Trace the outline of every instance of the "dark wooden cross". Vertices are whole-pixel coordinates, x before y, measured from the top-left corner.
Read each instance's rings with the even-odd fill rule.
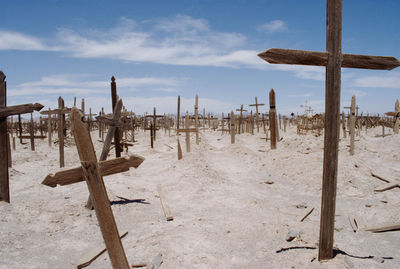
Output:
[[[147,118],[153,118],[153,122],[152,126],[153,136],[154,141],[156,141],[156,130],[158,130],[158,127],[156,123],[157,123],[157,118],[162,118],[166,116],[164,115],[157,115],[156,113],[156,109],[154,106],[153,111],[153,115],[146,115]]]
[[[259,104],[256,96],[255,99],[255,104],[251,104],[248,106],[255,106],[256,108],[256,118],[257,132],[259,132],[259,115],[258,108],[259,106],[263,106],[266,104]]]
[[[240,111],[239,122],[239,133],[238,131],[239,135],[241,132],[243,117],[243,112],[247,112],[248,111],[243,109],[243,103],[240,108],[241,109],[236,109],[236,111]]]
[[[333,255],[333,247],[334,225],[337,181],[338,153],[339,129],[340,100],[341,78],[341,67],[383,70],[390,70],[399,66],[400,62],[394,57],[371,56],[365,55],[342,54],[341,44],[342,32],[342,0],[327,0],[327,22],[326,45],[327,52],[322,52],[295,50],[279,49],[270,49],[259,54],[261,58],[272,64],[288,64],[303,65],[326,66],[325,120],[324,155],[321,212],[319,251],[318,260],[332,259]]]
[[[32,104],[27,104],[11,106],[7,106],[5,74],[0,70],[0,201],[4,201],[10,204],[9,183],[8,160],[9,159],[8,152],[8,144],[7,121],[7,116],[18,115],[28,113],[35,111],[40,111],[44,106],[38,103]]]
[[[129,170],[130,167],[138,167],[145,159],[139,156],[134,156],[129,159],[119,158],[112,160],[98,163],[88,127],[87,124],[82,121],[83,115],[75,106],[71,115],[72,129],[79,156],[81,163],[81,167],[76,168],[60,172],[53,176],[49,176],[44,180],[43,184],[54,187],[58,184],[65,185],[79,182],[85,180],[87,184],[102,234],[113,268],[118,269],[126,269],[130,268],[121,242],[117,227],[103,180],[103,176],[118,173]]]
[[[269,93],[269,102],[270,108],[269,112],[270,132],[270,145],[271,149],[276,149],[277,145],[276,146],[277,140],[277,129],[276,122],[277,124],[276,113],[276,108],[275,93],[273,89],[271,89]]]

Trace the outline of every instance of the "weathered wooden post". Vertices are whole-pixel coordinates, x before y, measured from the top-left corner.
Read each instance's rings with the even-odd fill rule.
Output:
[[[399,102],[400,101],[396,100],[395,105],[395,113],[396,113],[394,125],[394,134],[399,134]]]
[[[185,119],[185,129],[187,130],[186,133],[186,152],[190,152],[190,132],[188,131],[189,129],[189,117],[188,112],[186,112]]]
[[[177,111],[177,120],[176,129],[177,135],[179,135],[179,131],[177,130],[179,130],[180,120],[180,96],[178,96]]]
[[[52,117],[50,112],[50,108],[47,110],[49,110],[48,119],[47,125],[48,133],[48,144],[50,148],[52,145]]]
[[[347,137],[346,132],[346,121],[345,114],[346,113],[342,112],[342,122],[343,138],[345,139]]]
[[[113,75],[111,78],[111,88],[112,106],[112,110],[114,111],[116,105],[118,100],[117,93],[117,89],[116,85],[115,78]],[[119,128],[115,128],[114,138],[115,150],[116,157],[120,157],[121,156],[122,148],[120,144],[120,132]]]
[[[327,0],[327,27],[326,44],[327,52],[314,52],[293,50],[277,49],[271,49],[258,55],[270,63],[281,64],[294,64],[307,65],[326,66],[325,130],[324,145],[323,179],[322,188],[319,253],[318,260],[332,259],[333,255],[333,243],[335,211],[338,161],[338,144],[340,127],[339,123],[340,105],[341,67],[386,70],[390,70],[399,67],[400,63],[395,57],[387,57],[363,55],[341,54],[342,5],[342,0]]]
[[[276,125],[277,122],[276,117],[275,95],[275,93],[273,89],[271,89],[269,93],[269,102],[270,108],[269,112],[270,132],[270,145],[271,149],[276,149],[277,136]]]
[[[350,121],[350,155],[354,155],[354,151],[355,135],[355,102],[355,97],[353,94],[351,101]]]
[[[65,166],[64,161],[64,135],[63,128],[64,130],[63,112],[62,112],[64,109],[64,102],[61,96],[60,96],[58,100],[58,132],[59,152],[59,158],[60,166],[61,168]]]
[[[235,116],[233,111],[231,111],[230,122],[230,128],[231,140],[231,144],[234,144],[235,142],[235,134],[236,130],[235,125]]]
[[[22,136],[23,130],[21,118],[21,114],[18,114],[18,124],[19,134],[20,140],[20,144],[23,144]]]
[[[242,130],[243,126],[242,128],[243,122],[243,112],[247,112],[248,111],[243,109],[243,103],[240,108],[241,109],[236,109],[236,111],[240,111],[239,122],[239,127],[238,125],[239,129],[238,134],[240,134],[244,131]]]
[[[199,127],[198,110],[198,96],[196,93],[195,102],[195,120],[196,136],[196,143],[198,146],[199,142]]]
[[[155,130],[153,123],[150,123],[150,134],[151,148],[154,148],[153,144],[155,131],[154,128]]]
[[[34,133],[34,128],[33,113],[30,113],[31,118],[30,121],[30,138],[31,150],[34,151],[35,151]]]

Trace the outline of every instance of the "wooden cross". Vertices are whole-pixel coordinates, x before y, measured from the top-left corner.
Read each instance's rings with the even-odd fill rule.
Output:
[[[195,115],[195,120],[196,136],[196,143],[198,146],[199,142],[199,130],[198,132],[199,126],[198,109],[198,96],[196,93],[195,100],[195,105],[194,109]]]
[[[247,112],[248,111],[243,109],[243,103],[240,108],[241,109],[236,109],[236,111],[240,111],[239,122],[239,133],[238,131],[239,135],[241,132],[242,124],[243,116],[243,112]]]
[[[259,106],[263,106],[266,104],[258,104],[258,101],[256,96],[255,99],[255,104],[251,104],[248,106],[255,106],[256,108],[256,118],[257,132],[259,132],[259,115],[258,108]]]
[[[326,46],[327,52],[320,52],[282,49],[270,49],[259,54],[260,57],[270,63],[277,64],[290,64],[303,65],[326,66],[325,128],[324,149],[323,176],[322,191],[319,253],[318,260],[332,259],[333,255],[333,243],[337,177],[338,155],[339,125],[340,101],[341,75],[341,67],[386,70],[390,70],[399,66],[400,62],[395,57],[370,56],[364,55],[342,54],[341,49],[342,25],[342,0],[327,0],[327,23]]]
[[[231,140],[231,144],[234,144],[235,142],[235,135],[236,131],[235,126],[235,115],[233,111],[231,111],[230,120],[230,126]]]
[[[399,119],[400,117],[399,102],[400,101],[396,100],[395,105],[395,111],[393,112],[386,112],[385,115],[394,117],[394,126],[393,128],[394,134],[399,134]]]
[[[7,106],[5,74],[0,70],[0,201],[4,201],[10,203],[9,185],[8,158],[9,160],[8,151],[8,144],[7,121],[7,116],[18,115],[28,113],[35,111],[40,111],[44,106],[38,103],[32,104],[27,104],[11,106]]]
[[[115,78],[113,75],[111,78],[111,88],[112,106],[112,110],[114,111],[116,105],[118,100],[116,82],[115,83]],[[114,138],[115,148],[116,157],[120,157],[121,156],[122,148],[120,144],[120,132],[119,128],[115,128]]]
[[[145,117],[153,118],[153,125],[152,129],[154,133],[153,134],[153,138],[155,142],[156,140],[156,130],[159,130],[155,128],[157,128],[157,118],[162,118],[166,116],[164,115],[157,115],[156,113],[156,109],[154,106],[153,111],[153,115],[148,115]]]
[[[186,151],[189,152],[190,152],[190,132],[196,132],[199,130],[196,128],[189,128],[189,117],[188,112],[186,112],[185,119],[185,129],[177,129],[177,133],[183,132],[186,133]]]
[[[87,184],[94,206],[95,211],[103,237],[112,265],[114,269],[128,269],[129,265],[122,245],[107,193],[103,181],[103,176],[109,174],[113,174],[129,170],[129,167],[137,167],[143,162],[144,158],[137,156],[133,156],[128,160],[121,158],[98,163],[96,157],[93,145],[87,125],[82,121],[83,115],[75,106],[71,114],[72,129],[79,156],[81,161],[81,168],[76,168],[60,172],[53,176],[48,176],[43,182],[43,184],[54,187],[58,184],[64,185],[79,182],[85,180]]]

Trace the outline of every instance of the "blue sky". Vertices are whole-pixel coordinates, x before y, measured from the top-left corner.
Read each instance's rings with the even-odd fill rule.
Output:
[[[63,96],[67,106],[72,106],[74,96],[86,99],[86,108],[91,107],[95,113],[102,107],[111,112],[110,81],[112,74],[116,77],[118,92],[126,107],[138,113],[151,112],[154,105],[160,113],[175,113],[177,96],[181,95],[183,110],[193,111],[195,94],[199,94],[199,108],[214,113],[226,112],[253,103],[256,95],[260,103],[267,103],[268,92],[272,87],[276,91],[278,111],[283,114],[303,111],[302,105],[307,101],[317,113],[324,110],[325,82],[325,69],[320,67],[270,65],[257,57],[258,53],[272,47],[324,51],[325,47],[326,13],[326,0],[286,0],[281,1],[257,0],[223,0],[141,1],[71,0],[11,1],[1,0],[0,47],[0,69],[7,75],[8,105],[38,101],[55,109],[58,96]],[[400,20],[398,16],[400,1],[346,0],[343,4],[343,26],[342,53],[364,54],[400,57],[398,46],[400,42]],[[349,105],[352,94],[357,95],[357,102],[362,112],[379,113],[393,110],[395,100],[400,98],[400,69],[389,71],[378,71],[342,69],[342,107]],[[265,105],[260,111],[268,110]]]

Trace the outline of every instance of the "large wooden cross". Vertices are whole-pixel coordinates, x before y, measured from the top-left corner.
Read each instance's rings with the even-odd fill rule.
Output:
[[[321,210],[320,237],[319,242],[319,261],[333,258],[333,242],[337,178],[338,156],[339,126],[340,102],[341,76],[341,67],[383,70],[390,70],[400,66],[400,62],[394,57],[371,56],[365,55],[342,54],[341,46],[342,28],[342,0],[327,0],[327,22],[326,45],[327,52],[322,52],[295,50],[279,49],[270,49],[259,54],[261,58],[272,64],[290,64],[303,65],[326,66],[325,120],[324,150],[322,193]]]
[[[35,111],[40,111],[44,106],[38,103],[32,104],[27,104],[11,106],[7,106],[6,97],[6,83],[5,79],[6,77],[4,73],[0,70],[0,201],[4,201],[10,204],[9,183],[8,160],[8,145],[7,122],[7,116],[18,115],[28,113]]]
[[[75,107],[72,110],[71,120],[74,137],[81,163],[81,167],[59,172],[53,176],[49,176],[41,183],[49,186],[54,187],[58,184],[63,185],[71,184],[85,180],[87,184],[102,234],[113,268],[118,269],[128,269],[129,265],[122,245],[115,220],[112,211],[107,193],[103,181],[103,176],[118,173],[129,170],[129,167],[138,167],[145,159],[139,156],[131,156],[129,160],[122,158],[118,158],[113,160],[105,161],[98,163],[88,127],[82,120],[83,116],[81,112]]]

